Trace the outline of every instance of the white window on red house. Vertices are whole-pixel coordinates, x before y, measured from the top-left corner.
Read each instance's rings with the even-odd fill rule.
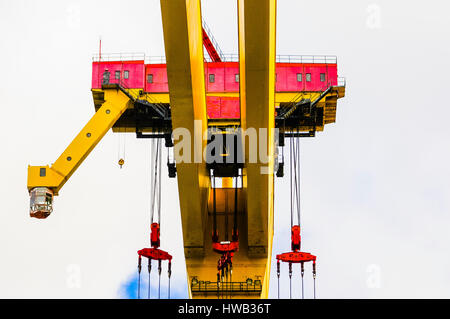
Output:
[[[307,82],[311,82],[311,73],[307,73],[306,76],[306,80]]]
[[[120,71],[115,71],[115,79],[120,79]]]
[[[153,74],[148,74],[147,77],[147,83],[153,83]]]
[[[325,82],[325,73],[321,73],[320,76],[320,80],[321,82]]]
[[[297,80],[298,82],[302,82],[302,73],[297,73]]]
[[[129,77],[129,72],[130,71],[126,70],[124,72],[124,79],[128,79]]]
[[[214,83],[215,81],[215,74],[210,74],[209,77],[209,81],[210,83]]]

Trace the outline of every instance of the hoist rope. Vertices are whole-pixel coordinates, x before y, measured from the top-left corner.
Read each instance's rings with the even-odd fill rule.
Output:
[[[301,281],[302,295],[302,299],[304,299],[304,285],[303,274],[301,277]]]
[[[224,292],[224,281],[223,268],[221,271],[221,297],[223,300]]]
[[[278,288],[277,286],[278,290],[277,288],[278,294],[278,299],[280,299],[280,277],[278,274],[277,278],[278,276],[277,280],[278,278]]]
[[[314,299],[316,299],[316,265],[314,261],[313,266],[313,283]]]
[[[126,135],[123,135],[123,158],[125,161],[126,149]]]
[[[298,138],[290,138],[290,188],[291,210],[291,229],[294,224],[294,211],[296,211],[298,225],[301,226],[300,201],[300,143]]]
[[[151,166],[151,174],[150,172],[151,187],[150,192],[151,190],[150,203],[150,209],[151,223],[153,223],[154,211],[154,205],[155,195],[156,189],[155,184],[156,164],[157,166],[156,159],[155,141],[154,138],[151,142],[151,162],[150,160]]]
[[[225,196],[225,211],[224,209],[225,221],[224,225],[225,227],[225,241],[228,241],[228,212],[229,209],[228,204],[228,191]],[[222,182],[223,184],[223,179]],[[222,186],[223,188],[223,185]]]
[[[238,176],[236,176],[235,181],[235,195],[234,220],[234,227],[233,225],[234,232],[234,236],[238,235],[237,234],[238,222],[237,223],[238,213]]]
[[[120,128],[118,134],[117,132],[118,148],[118,160],[123,159],[125,159],[125,149],[126,145],[125,140],[126,142],[125,135],[120,132]]]
[[[139,256],[138,259],[138,285],[137,298],[140,299],[140,282],[141,266],[141,256]]]
[[[290,138],[290,166],[289,164],[290,170],[290,201],[291,217],[291,221],[290,225],[292,229],[293,226],[293,190],[292,179],[293,155],[293,140],[294,139]]]
[[[292,299],[292,264],[293,263],[289,262],[289,275],[290,291],[290,299]]]
[[[148,299],[152,298],[151,297],[151,279],[150,281],[151,277],[151,260],[149,257],[148,262],[148,276],[149,280],[148,287]]]
[[[161,139],[158,139],[158,183],[158,221],[161,226],[161,171],[162,153],[162,146],[161,148],[162,143]]]
[[[169,262],[168,278],[168,299],[170,299],[170,291],[171,275],[171,262]]]
[[[316,279],[314,275],[313,280],[313,288],[314,286],[313,290],[313,294],[315,300],[316,298]]]
[[[220,299],[220,275],[218,272],[217,277],[218,277],[217,280],[217,299]]]
[[[289,279],[290,291],[289,298],[292,299],[292,278],[290,274]]]
[[[155,222],[154,221],[155,201],[157,201],[158,221],[160,225],[161,219],[161,167],[161,139],[153,139],[151,146],[151,206],[150,210],[151,218],[151,223]]]
[[[278,287],[277,291],[278,289],[278,299],[280,299],[280,262],[281,261],[277,260],[277,278],[278,284],[277,289]]]
[[[160,299],[161,282],[161,262],[162,264],[161,260],[158,260],[158,270],[159,276],[158,291],[158,299]]]
[[[231,284],[230,291],[230,300],[231,298],[231,293],[233,285],[232,282],[232,265],[230,265],[230,286]]]
[[[304,277],[304,264],[302,261],[301,266],[301,283],[302,295],[302,299],[304,299],[304,279],[303,281]]]
[[[294,166],[296,170],[295,173],[295,182],[296,196],[297,216],[298,224],[300,227],[300,153],[299,138],[296,138],[295,142],[296,142],[294,154],[295,158],[294,159]]]
[[[225,289],[226,287],[225,292],[225,299],[228,299],[229,292],[228,277],[228,266],[227,264],[225,271],[226,284]]]
[[[215,181],[215,177],[212,173],[212,178],[213,196],[213,234],[214,238],[216,236],[217,228],[217,224],[216,207],[216,188]]]
[[[138,274],[138,297],[136,298],[140,299],[140,271]]]

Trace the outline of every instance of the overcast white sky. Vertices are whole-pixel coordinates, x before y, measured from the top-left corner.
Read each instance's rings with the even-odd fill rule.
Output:
[[[331,1],[298,1],[278,0],[277,54],[330,54],[338,56],[339,75],[347,77],[347,96],[338,103],[337,121],[315,138],[302,140],[302,202],[303,248],[318,255],[318,297],[327,298],[450,298],[449,226],[450,222],[449,115],[450,34],[449,5],[447,1]],[[24,1],[0,0],[0,53],[1,57],[0,96],[1,109],[0,142],[0,297],[114,298],[129,297],[136,271],[136,251],[148,243],[149,203],[149,142],[126,137],[126,162],[123,170],[117,167],[117,135],[109,132],[64,187],[55,201],[55,212],[45,221],[28,218],[29,199],[26,188],[27,165],[51,164],[95,112],[90,91],[91,55],[98,51],[98,39],[102,36],[103,52],[144,52],[148,55],[164,55],[159,1]],[[179,297],[187,296],[176,180],[164,178],[162,247],[174,253],[172,292]],[[202,0],[203,15],[224,52],[237,53],[236,1]],[[289,216],[288,181],[276,179],[274,252],[289,250]],[[294,295],[300,296],[300,284],[296,268]],[[311,295],[310,268],[307,267],[306,292]],[[284,268],[282,286],[288,289],[287,270]],[[273,280],[271,296],[275,296],[276,284]]]

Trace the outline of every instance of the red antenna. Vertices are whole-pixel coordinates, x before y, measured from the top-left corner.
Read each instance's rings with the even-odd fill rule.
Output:
[[[101,54],[101,36],[99,36],[99,56],[97,66],[98,82],[98,84],[101,88],[100,84],[101,86],[101,79],[100,70]],[[95,58],[94,61],[95,63]]]
[[[99,40],[99,62],[101,62],[101,50],[102,40],[100,35]]]

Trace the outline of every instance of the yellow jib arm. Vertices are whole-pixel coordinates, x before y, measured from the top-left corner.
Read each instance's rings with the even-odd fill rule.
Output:
[[[104,92],[104,103],[69,145],[52,166],[28,166],[28,175],[27,185],[30,195],[30,217],[45,218],[52,212],[52,200],[54,195],[58,195],[59,191],[65,183],[108,131],[116,122],[128,107],[133,108],[132,101],[121,91],[117,89],[106,89]]]

